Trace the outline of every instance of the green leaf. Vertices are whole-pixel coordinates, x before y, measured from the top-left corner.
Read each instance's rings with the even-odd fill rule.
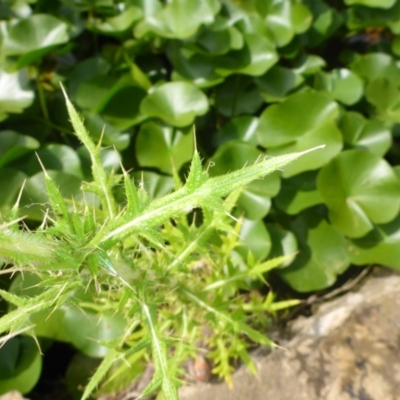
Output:
[[[351,105],[358,102],[361,98],[363,94],[363,81],[354,73],[347,69],[341,68],[343,69],[336,69],[328,73],[321,72],[316,74],[314,86],[316,90],[327,92],[333,99],[341,102],[346,105]]]
[[[25,394],[31,391],[39,379],[42,369],[42,358],[37,345],[33,339],[29,337],[22,336],[20,337],[15,337],[4,343],[0,349],[0,395],[16,389],[21,393]]]
[[[382,122],[372,119],[365,119],[360,113],[349,111],[343,117],[340,121],[339,126],[343,134],[344,142],[354,148],[362,148],[367,149],[372,153],[380,157],[384,156],[389,149],[392,143],[392,138],[391,131]]]
[[[240,232],[240,241],[243,245],[238,248],[238,252],[246,259],[249,251],[251,252],[256,260],[265,260],[270,252],[272,246],[270,237],[269,233],[264,224],[262,220],[253,221],[247,219],[243,219]]]
[[[292,177],[288,179],[283,180],[281,190],[274,200],[277,207],[286,213],[291,215],[295,215],[307,208],[323,203],[323,201],[320,193],[316,187],[316,181],[317,171],[309,171]]]
[[[395,174],[387,162],[379,157],[364,150],[348,150],[340,154],[320,171],[317,180],[317,186],[329,210],[329,216],[331,224],[342,233],[353,238],[361,237],[373,229],[373,224],[382,224],[390,221],[398,214],[400,207],[400,188]]]
[[[262,75],[278,61],[278,56],[274,46],[270,39],[267,37],[251,33],[244,34],[245,45],[242,49],[233,51],[217,58],[215,64],[215,69],[216,73],[223,76],[227,76],[234,73],[254,76],[258,76]]]
[[[34,97],[34,92],[30,88],[28,75],[25,69],[12,73],[8,73],[0,69],[0,121],[1,121],[7,118],[9,113],[22,113],[24,109],[28,107],[32,104]]]
[[[358,56],[351,65],[351,70],[361,77],[371,81],[375,79],[382,78],[388,79],[390,81],[395,85],[400,85],[400,71],[397,66],[395,61],[390,55],[383,53],[371,53],[362,56]]]
[[[345,5],[361,5],[367,7],[373,7],[387,9],[393,6],[396,2],[396,0],[344,0]]]
[[[69,38],[67,31],[67,24],[52,15],[46,14],[36,14],[27,18],[6,22],[3,27],[2,34],[3,40],[2,49],[3,53],[16,70],[31,64],[40,59],[54,47],[64,43],[68,42]]]
[[[146,116],[159,118],[173,126],[182,127],[192,124],[196,116],[205,114],[209,108],[207,97],[201,91],[191,84],[184,82],[169,82],[157,87],[146,97],[143,100],[140,107],[141,112]]]
[[[312,15],[309,9],[303,4],[299,2],[280,0],[272,2],[266,18],[266,23],[268,28],[272,33],[278,48],[286,45],[293,39],[294,35],[305,32],[311,24],[312,20]]]
[[[270,223],[266,225],[270,236],[272,247],[269,257],[273,260],[277,259],[284,258],[280,268],[286,267],[292,263],[296,256],[298,249],[298,244],[295,235],[290,231],[284,229],[277,225]]]
[[[194,136],[192,127],[188,127],[181,129],[175,129],[171,127],[153,122],[147,122],[141,125],[136,141],[136,157],[141,167],[148,167],[157,168],[162,172],[171,174],[174,168],[178,170],[186,163],[191,160],[194,148]]]
[[[64,308],[64,327],[66,335],[71,343],[78,349],[85,354],[92,357],[105,357],[110,349],[101,344],[106,341],[111,341],[122,336],[126,328],[126,324],[121,315],[113,311],[108,312],[96,313],[77,308],[69,307]]]
[[[48,203],[49,199],[48,195],[46,191],[45,176],[44,172],[40,172],[27,179],[21,199],[21,209],[23,214],[26,215],[35,220],[42,221],[45,211],[44,204]],[[60,190],[63,198],[73,199],[78,202],[86,201],[93,204],[94,197],[88,194],[84,195],[81,191],[81,179],[74,175],[71,175],[61,171],[48,171],[48,174]]]
[[[174,41],[169,43],[168,42],[167,53],[168,57],[171,63],[174,67],[171,78],[172,81],[187,81],[191,82],[200,88],[205,88],[216,85],[224,81],[224,79],[214,71],[214,67],[215,61],[214,57],[207,54],[202,54],[197,52],[190,47],[186,48],[183,43]]]
[[[384,78],[378,78],[380,79],[375,79],[368,84],[366,91],[366,96],[368,101],[375,106],[378,112],[378,115],[381,119],[391,121],[395,123],[400,123],[400,91],[396,85]]]
[[[229,117],[233,117],[242,114],[255,114],[263,103],[263,100],[259,93],[258,89],[251,78],[238,75],[227,78],[221,85],[217,86],[216,91],[215,105],[221,114]]]
[[[397,216],[394,220],[386,224],[376,226],[374,230],[369,233],[365,236],[359,239],[354,239],[349,245],[349,255],[352,262],[357,265],[377,264],[392,268],[397,270],[400,269],[399,258],[400,260],[400,216]]]
[[[210,24],[214,21],[214,17],[220,7],[218,0],[207,0],[200,2],[193,2],[182,0],[172,0],[163,8],[157,11],[153,14],[147,15],[145,19],[135,27],[135,36],[139,38],[151,32],[156,35],[167,38],[185,39],[195,34],[202,24]]]
[[[268,154],[273,155],[286,154],[295,151],[300,151],[321,144],[327,145],[323,151],[308,154],[296,163],[288,166],[281,174],[285,177],[290,177],[305,171],[318,169],[338,154],[342,147],[342,141],[341,134],[335,123],[339,113],[337,104],[321,93],[303,92],[291,96],[281,103],[267,108],[261,115],[258,130],[259,143],[264,147],[268,148]]]
[[[39,147],[39,142],[35,139],[29,136],[23,135],[16,132],[7,130],[8,131],[0,131],[0,167],[2,167],[36,149]]]
[[[328,287],[335,283],[337,276],[342,273],[349,267],[350,263],[349,257],[347,253],[347,242],[343,236],[324,220],[318,220],[313,212],[309,214],[300,216],[295,222],[294,228],[298,240],[300,244],[299,252],[294,261],[291,265],[285,268],[275,270],[283,280],[287,282],[294,290],[301,292],[309,292],[323,289]]]
[[[237,203],[245,212],[245,217],[254,220],[263,218],[269,211],[271,204],[270,198],[274,196],[278,193],[280,186],[280,180],[278,174],[274,173],[263,178],[252,182],[243,188]],[[247,164],[252,163],[263,156],[263,153],[254,146],[244,143],[236,141],[231,141],[220,146],[215,154],[210,160],[212,167],[209,171],[212,176],[221,175],[230,171],[238,170]]]
[[[253,116],[239,116],[241,117],[232,118],[228,121],[216,135],[216,141],[219,146],[231,140],[239,140],[247,143],[254,146],[257,146],[257,139],[256,135],[258,124],[258,118]]]
[[[302,76],[291,69],[279,66],[274,66],[264,75],[256,78],[255,82],[260,90],[261,94],[265,101],[270,102],[282,101],[289,93],[292,90],[299,86],[304,80]]]
[[[88,29],[94,32],[117,37],[121,37],[132,27],[134,23],[138,21],[142,18],[143,14],[142,10],[135,6],[129,5],[119,14],[105,19],[101,18],[90,18],[87,25]]]
[[[0,212],[7,212],[11,210],[17,200],[17,199],[25,180],[27,177],[24,173],[13,168],[0,168],[0,186],[2,189],[3,194],[0,198]]]
[[[27,168],[30,174],[35,174],[41,170],[38,160],[38,157],[46,170],[52,170],[63,171],[69,174],[74,175],[80,178],[83,178],[83,174],[80,159],[78,155],[71,147],[60,144],[48,144],[48,145],[38,150],[35,155],[31,156],[27,164]]]

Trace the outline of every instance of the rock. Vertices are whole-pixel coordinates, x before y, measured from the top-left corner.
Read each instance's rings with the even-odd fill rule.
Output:
[[[180,400],[256,400],[260,399],[289,400],[355,400],[395,400],[400,398],[400,275],[380,268],[358,291],[347,294],[320,307],[316,314],[311,317],[296,320],[291,329],[292,335],[283,348],[277,348],[265,356],[255,355],[254,360],[258,370],[258,375],[254,377],[243,365],[233,376],[233,389],[229,389],[224,383],[213,384],[205,383],[180,388]]]
[[[11,391],[2,395],[0,395],[0,400],[25,400],[23,396],[17,391]]]

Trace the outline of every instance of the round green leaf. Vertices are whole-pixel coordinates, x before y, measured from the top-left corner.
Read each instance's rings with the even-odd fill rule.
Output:
[[[329,73],[323,73],[321,72],[315,75],[315,89],[322,91],[326,91],[332,98],[341,102],[346,105],[351,105],[359,101],[363,94],[363,81],[354,73],[347,69],[336,69]]]
[[[240,240],[243,246],[238,247],[238,251],[246,260],[248,251],[250,251],[253,255],[256,260],[263,260],[267,257],[270,252],[271,248],[271,242],[269,233],[264,224],[262,220],[255,221],[244,219],[243,220],[240,233]]]
[[[83,178],[81,163],[79,156],[72,148],[65,145],[57,144],[50,144],[37,151],[35,155],[31,156],[27,164],[27,168],[30,174],[34,174],[42,170],[38,160],[38,156],[46,170],[53,170],[62,171],[78,177]]]
[[[224,56],[219,57],[216,61],[216,67],[215,71],[222,76],[226,76],[235,73],[244,74],[254,76],[258,76],[262,75],[278,61],[278,56],[274,46],[268,37],[250,33],[244,35],[245,45],[241,50],[232,51]]]
[[[303,92],[291,96],[279,104],[268,107],[261,115],[257,133],[259,142],[262,146],[268,148],[268,155],[278,155],[305,150],[325,143],[326,148],[304,155],[294,163],[286,166],[282,174],[285,177],[290,177],[305,171],[317,169],[324,165],[339,153],[342,147],[342,141],[341,134],[335,123],[339,112],[337,104],[321,93]]]
[[[224,115],[231,117],[243,114],[255,114],[263,103],[263,100],[259,93],[258,89],[251,78],[239,75],[235,75],[228,78],[220,85],[216,88],[216,93],[215,104],[219,112]]]
[[[293,38],[295,34],[305,32],[311,24],[312,20],[312,15],[309,9],[305,5],[298,2],[294,2],[285,0],[279,0],[273,2],[266,17],[266,23],[268,28],[272,33],[278,47],[287,45]]]
[[[45,211],[45,206],[48,202],[48,199],[44,176],[44,172],[40,172],[27,179],[21,199],[21,214],[25,215],[34,220],[42,221]],[[95,201],[96,197],[90,193],[83,194],[80,189],[81,183],[81,178],[61,171],[47,171],[60,190],[60,191],[64,198],[69,199],[73,199],[78,202],[85,201],[92,205]]]
[[[118,313],[112,312],[104,312],[100,314],[96,314],[92,312],[86,312],[81,309],[69,307],[65,309],[65,318],[64,322],[67,335],[73,345],[83,353],[92,357],[103,357],[108,353],[108,348],[98,342],[103,341],[110,341],[122,336],[124,332],[126,324],[122,317]]]
[[[378,264],[398,270],[400,269],[400,216],[397,216],[394,220],[387,224],[377,226],[375,229],[362,238],[353,240],[349,246],[349,253],[352,263],[359,265],[374,264]]]
[[[6,212],[10,210],[15,204],[17,200],[19,192],[23,186],[24,182],[27,177],[24,173],[15,169],[11,168],[0,169],[0,186],[2,189],[2,194],[0,197],[0,211]]]
[[[135,36],[140,38],[150,32],[158,36],[169,38],[184,39],[194,35],[202,24],[210,24],[214,21],[214,17],[220,7],[220,3],[216,0],[205,0],[200,2],[196,2],[181,0],[172,0],[163,8],[153,14],[147,15],[145,19],[135,27]]]
[[[400,91],[396,85],[390,81],[384,78],[378,78],[380,79],[375,79],[368,84],[366,91],[367,100],[377,108],[380,118],[396,123],[400,123]]]
[[[85,125],[91,136],[95,142],[99,142],[101,138],[102,145],[107,146],[115,147],[116,150],[120,151],[125,150],[129,146],[130,142],[130,133],[124,133],[114,127],[114,126],[107,122],[99,115],[92,114],[88,113],[84,113],[84,119]]]
[[[392,7],[396,2],[396,0],[344,0],[344,3],[348,5],[361,5],[367,7],[373,7],[386,9]]]
[[[271,203],[270,197],[274,196],[278,193],[280,186],[280,181],[278,173],[273,173],[259,180],[254,181],[244,187],[237,202],[238,206],[245,211],[245,217],[252,220],[262,219],[268,213]],[[243,168],[244,166],[252,163],[264,155],[263,153],[255,147],[246,143],[235,141],[231,141],[220,146],[215,154],[210,161],[213,166],[209,171],[212,176],[220,175]]]
[[[299,74],[288,68],[278,66],[274,66],[264,75],[255,79],[255,82],[261,91],[261,94],[265,101],[270,102],[274,102],[283,100],[289,92],[299,86],[305,79]]]
[[[104,18],[94,18],[88,20],[88,29],[101,34],[119,37],[125,33],[132,27],[134,23],[142,18],[143,14],[142,10],[140,8],[133,6],[129,6],[119,14],[115,16],[103,19]]]
[[[219,146],[226,142],[236,139],[249,144],[253,146],[257,146],[257,140],[256,133],[258,125],[258,118],[251,116],[239,116],[241,117],[232,118],[228,121],[216,135],[216,141]]]
[[[154,91],[144,98],[141,104],[140,109],[143,114],[150,117],[160,118],[167,123],[179,127],[183,127],[193,123],[196,116],[205,114],[209,108],[207,98],[204,93],[194,86],[185,82],[170,82],[157,87]]]
[[[25,69],[14,73],[9,73],[5,72],[0,69],[0,121],[6,119],[9,113],[22,113],[24,109],[28,107],[32,104],[34,97],[34,93],[29,86],[29,80],[27,72]]]
[[[39,147],[39,142],[35,139],[29,136],[23,135],[13,131],[0,131],[0,167],[4,167],[4,166],[34,150]]]
[[[185,163],[191,160],[194,151],[193,132],[192,127],[188,127],[181,129],[175,129],[171,127],[152,122],[147,122],[141,125],[136,141],[136,156],[139,163],[142,167],[149,167],[158,168],[160,171],[171,174],[174,167],[177,171]]]
[[[329,217],[332,225],[345,235],[354,238],[361,237],[373,229],[373,223],[377,224],[389,222],[398,214],[400,207],[400,187],[395,174],[387,162],[375,155],[365,150],[348,150],[340,154],[320,171],[317,180],[317,186],[329,210]]]
[[[233,49],[239,49],[244,45],[243,37],[239,30],[232,26],[228,26],[229,22],[227,20],[224,25],[221,20],[218,24],[202,30],[197,39],[197,43],[201,50],[202,50],[209,54],[218,55],[224,54]]]
[[[136,184],[140,183],[145,189],[151,199],[163,196],[169,193],[173,190],[174,186],[174,182],[172,177],[168,176],[161,175],[154,172],[148,171],[139,171],[132,174],[134,175]]]
[[[392,143],[391,131],[382,122],[372,119],[367,119],[357,112],[348,111],[341,120],[339,126],[343,134],[344,140],[345,143],[353,147],[367,148],[372,153],[382,157],[389,149]]]
[[[23,394],[30,392],[36,384],[40,376],[42,368],[42,358],[37,345],[31,337],[21,336],[10,339],[0,347],[0,395],[16,389]]]
[[[215,73],[214,68],[215,58],[206,54],[201,54],[189,48],[187,48],[180,42],[173,41],[168,44],[167,54],[171,63],[175,67],[171,79],[174,81],[186,81],[188,80],[200,88],[205,88],[216,85],[222,82],[223,78]]]
[[[55,46],[68,42],[69,38],[67,31],[68,25],[52,15],[46,14],[36,14],[27,18],[19,20],[15,20],[5,23],[2,33],[3,42],[2,47],[3,54],[9,57],[19,56],[14,66],[19,69],[41,58]]]
[[[272,245],[272,249],[269,255],[269,258],[272,259],[283,256],[287,256],[289,258],[278,268],[284,268],[288,266],[292,263],[296,256],[298,250],[298,246],[296,238],[294,234],[290,231],[282,229],[281,227],[275,224],[266,224],[267,228],[270,235]]]
[[[316,187],[316,181],[317,171],[310,171],[295,176],[288,179],[282,180],[282,186],[279,194],[275,197],[274,201],[278,208],[290,215],[296,215],[301,211],[312,206],[323,203],[323,201],[320,193]]]
[[[301,292],[307,292],[324,289],[334,284],[338,275],[342,273],[349,267],[350,263],[349,257],[347,253],[347,242],[345,238],[330,225],[326,221],[322,220],[316,225],[310,221],[302,222],[309,228],[297,236],[300,246],[299,252],[294,261],[289,267],[275,270],[283,280],[287,282],[294,290]],[[299,218],[304,220],[304,214]]]
[[[387,79],[392,82],[396,85],[400,85],[400,71],[396,64],[396,62],[390,55],[383,53],[371,53],[362,56],[358,56],[355,60],[351,65],[351,70],[361,77],[366,79],[370,81],[379,78],[383,78]]]

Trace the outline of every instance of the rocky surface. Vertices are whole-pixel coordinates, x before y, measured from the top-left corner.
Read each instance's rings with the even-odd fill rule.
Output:
[[[313,317],[297,319],[291,328],[291,338],[283,346],[263,355],[259,353],[254,355],[254,360],[258,370],[258,375],[254,376],[243,366],[234,375],[234,385],[232,390],[223,383],[214,384],[204,383],[183,387],[180,392],[180,400],[256,400],[260,399],[289,400],[355,400],[396,400],[400,398],[400,274],[380,269],[367,279],[361,287],[335,300],[321,305]]]

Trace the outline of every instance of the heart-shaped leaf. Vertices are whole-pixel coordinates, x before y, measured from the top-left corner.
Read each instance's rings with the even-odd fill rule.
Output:
[[[270,102],[274,102],[283,100],[289,92],[299,86],[305,79],[298,73],[296,73],[291,69],[279,66],[274,66],[264,75],[255,79],[257,85],[261,92],[261,94],[265,101]]]
[[[343,152],[320,170],[317,180],[317,186],[329,210],[330,223],[341,232],[349,237],[360,238],[373,229],[373,224],[382,224],[390,221],[398,214],[400,207],[400,187],[395,174],[387,162],[368,151],[356,149]]]
[[[157,87],[146,97],[143,100],[140,107],[141,112],[145,115],[151,117],[159,118],[173,126],[180,127],[184,127],[192,123],[196,116],[205,114],[209,107],[207,98],[202,91],[191,84],[184,82],[169,82]]]
[[[0,168],[23,156],[39,147],[39,142],[35,139],[29,136],[23,135],[13,131],[0,131]]]
[[[308,29],[312,21],[312,15],[309,9],[304,4],[297,2],[282,0],[273,1],[266,17],[266,23],[268,28],[272,33],[278,47],[287,45],[293,38],[295,34],[302,33]]]
[[[142,18],[143,14],[142,10],[139,8],[131,5],[129,6],[119,14],[105,19],[101,18],[92,18],[88,20],[88,29],[101,34],[119,37],[123,36],[133,25],[136,22]]]
[[[206,0],[199,2],[195,2],[180,0],[172,0],[163,8],[157,11],[153,14],[148,14],[144,20],[135,27],[135,36],[140,38],[151,32],[156,35],[167,38],[185,39],[195,34],[202,24],[211,24],[214,20],[215,14],[219,11],[220,3],[216,0]]]
[[[366,79],[370,81],[375,79],[382,78],[387,79],[396,85],[400,85],[400,71],[397,66],[395,61],[390,55],[383,53],[371,53],[362,56],[358,56],[351,65],[351,70],[361,77]]]
[[[316,217],[315,213],[311,212],[299,216],[294,223],[293,227],[300,245],[299,251],[293,263],[289,266],[285,268],[276,270],[280,277],[284,280],[294,289],[300,292],[307,292],[324,289],[330,286],[335,282],[338,275],[342,273],[349,267],[350,263],[349,257],[347,253],[347,240],[329,224],[325,221]]]
[[[343,117],[340,121],[339,126],[343,134],[345,143],[353,147],[365,148],[378,156],[383,156],[389,149],[392,143],[392,138],[391,131],[380,121],[372,119],[367,119],[357,112],[349,111]]]
[[[187,127],[183,129],[175,129],[171,127],[152,122],[147,122],[141,125],[136,141],[136,156],[139,163],[142,167],[150,167],[157,168],[162,172],[171,174],[174,167],[177,171],[185,163],[191,160],[194,148],[194,140],[192,127]]]
[[[27,168],[30,174],[35,174],[42,170],[37,158],[39,158],[46,170],[52,170],[63,171],[72,175],[74,175],[82,179],[83,176],[80,158],[76,152],[69,146],[57,144],[50,144],[37,151],[35,155],[31,156],[27,164]]]
[[[34,92],[30,89],[28,76],[26,70],[21,70],[14,73],[9,73],[5,72],[0,69],[0,121],[6,119],[9,113],[22,113],[24,109],[28,107],[32,104],[34,97]]]
[[[261,220],[255,221],[243,219],[240,234],[240,242],[243,243],[243,246],[239,246],[237,250],[242,255],[244,259],[247,259],[247,253],[250,251],[253,255],[255,259],[260,261],[265,259],[270,252],[271,248],[271,242],[269,233],[265,226],[265,225]]]
[[[348,5],[361,5],[366,7],[381,8],[387,9],[388,8],[392,7],[396,2],[396,0],[344,0],[344,3]]]
[[[321,72],[315,75],[315,83],[314,85],[315,89],[322,91],[326,91],[333,99],[341,102],[346,105],[351,105],[359,101],[363,93],[363,81],[354,73],[347,69],[337,69],[327,73]]]
[[[324,165],[341,151],[342,145],[341,134],[335,123],[339,110],[337,104],[321,93],[303,92],[291,96],[279,104],[268,107],[261,115],[258,130],[258,139],[260,144],[268,149],[268,155],[278,155],[308,149],[323,144],[327,145],[324,149],[307,154],[294,164],[289,164],[281,174],[285,177],[290,177],[305,171],[317,169]]]
[[[251,116],[240,116],[229,120],[216,135],[216,142],[219,146],[228,141],[233,140],[239,140],[247,143],[254,146],[257,146],[257,140],[256,133],[258,125],[258,118]]]
[[[15,204],[17,200],[18,195],[20,191],[23,186],[24,182],[27,177],[24,173],[16,169],[12,168],[0,168],[0,186],[2,189],[2,194],[0,197],[0,209],[2,212],[6,212],[10,210]]]
[[[272,249],[268,257],[271,259],[284,256],[288,257],[286,261],[281,264],[279,268],[284,268],[288,266],[292,263],[296,256],[298,249],[298,244],[295,235],[290,231],[283,229],[277,225],[273,224],[266,224],[271,239]]]
[[[316,181],[317,171],[310,171],[295,176],[288,179],[282,180],[282,186],[279,194],[275,197],[274,201],[278,208],[279,208],[286,213],[292,215],[296,215],[301,211],[312,206],[323,203],[323,200],[320,193],[316,187]]]
[[[400,123],[400,91],[397,86],[390,81],[384,78],[379,78],[371,81],[367,86],[366,93],[367,100],[377,108],[380,118],[384,120],[388,120],[396,123]]]
[[[251,78],[249,77],[238,75],[227,78],[223,84],[219,85],[216,89],[216,97],[215,101],[218,111],[223,115],[231,117],[243,114],[255,114],[263,103],[263,100],[259,93],[258,89]]]
[[[278,61],[278,57],[274,45],[268,37],[262,36],[255,34],[249,33],[244,35],[245,44],[242,49],[234,51],[220,57],[216,61],[216,67],[215,71],[220,75],[225,76],[235,73],[244,74],[254,76],[258,76],[262,75]]]
[[[37,345],[31,337],[23,336],[12,338],[2,345],[0,349],[0,395],[9,392],[16,390],[24,394],[30,392],[36,384],[42,371],[42,357]]]
[[[66,23],[51,15],[47,14],[36,14],[25,19],[8,21],[3,25],[2,34],[3,42],[2,47],[3,54],[11,61],[12,56],[12,64],[15,69],[19,69],[34,62],[42,57],[54,47],[64,43],[68,42],[69,38],[67,31],[68,27]]]
[[[387,224],[375,226],[375,229],[362,238],[353,240],[349,246],[349,254],[352,262],[358,265],[377,264],[389,267],[395,269],[400,269],[400,216],[397,216],[394,220]]]
[[[255,220],[263,218],[269,211],[271,204],[270,198],[274,196],[278,193],[280,185],[280,180],[277,173],[273,173],[268,175],[262,179],[254,181],[243,188],[237,203],[245,212],[245,217],[249,219]],[[209,171],[212,176],[220,175],[240,169],[262,157],[263,153],[255,147],[249,144],[237,141],[231,141],[220,146],[215,154],[210,161],[213,166]]]

